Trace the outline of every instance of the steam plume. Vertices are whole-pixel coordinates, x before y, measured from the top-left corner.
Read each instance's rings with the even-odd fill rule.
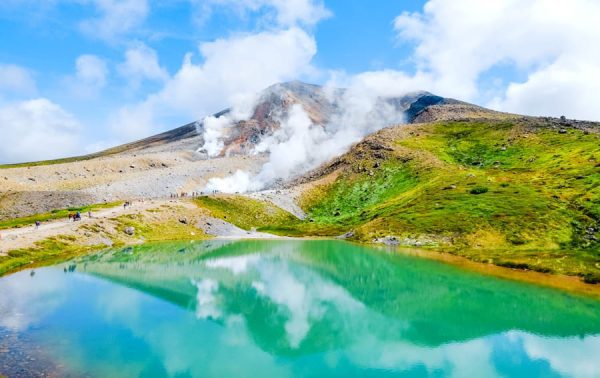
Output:
[[[256,191],[264,189],[281,180],[286,180],[315,168],[334,157],[346,152],[351,145],[358,142],[367,135],[387,126],[404,122],[404,115],[390,102],[372,92],[351,88],[344,92],[328,91],[331,96],[338,96],[335,100],[339,105],[339,109],[324,126],[313,123],[301,104],[293,105],[284,119],[280,119],[280,128],[271,135],[263,139],[254,149],[254,153],[269,153],[269,160],[262,167],[258,174],[254,175],[248,172],[239,170],[232,175],[224,178],[211,178],[204,189],[210,191],[216,190],[227,193]],[[231,120],[210,119],[206,118],[205,123],[206,150],[211,157],[211,151],[220,151],[222,145],[214,142],[214,136],[219,136],[223,125]]]

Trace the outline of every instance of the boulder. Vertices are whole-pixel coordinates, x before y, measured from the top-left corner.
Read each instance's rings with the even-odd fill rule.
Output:
[[[131,226],[127,226],[126,228],[125,226],[124,233],[131,236],[134,235],[135,231],[135,228]]]
[[[337,236],[336,238],[339,239],[346,239],[351,238],[355,236],[355,233],[353,231],[349,231],[342,235]]]

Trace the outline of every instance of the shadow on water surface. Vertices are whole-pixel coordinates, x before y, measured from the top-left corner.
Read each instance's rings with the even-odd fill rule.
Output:
[[[116,373],[102,364],[100,355],[122,368],[117,375],[146,372],[156,376],[181,374],[217,376],[232,374],[239,376],[335,376],[358,372],[362,375],[448,375],[453,374],[485,376],[508,375],[549,376],[582,376],[600,374],[600,365],[592,356],[600,351],[600,302],[536,286],[484,276],[435,261],[400,255],[342,242],[341,241],[217,241],[136,246],[81,258],[64,265],[39,270],[34,278],[25,271],[0,280],[0,290],[7,289],[13,303],[0,299],[7,316],[0,321],[0,328],[31,335],[41,343],[64,340],[51,354],[70,370],[97,376]],[[18,295],[34,296],[38,291],[40,315],[16,315],[10,310],[31,303],[26,299],[16,299]],[[29,282],[30,292],[14,288],[19,283],[30,281],[53,282],[36,287]],[[227,364],[224,356],[235,356],[235,364]]]

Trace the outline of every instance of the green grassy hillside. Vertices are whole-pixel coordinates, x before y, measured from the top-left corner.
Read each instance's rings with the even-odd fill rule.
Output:
[[[367,240],[393,235],[402,244],[435,245],[477,260],[491,260],[498,264],[565,273],[600,274],[600,139],[598,134],[574,129],[555,129],[520,121],[470,121],[438,123],[384,130],[342,158],[344,167],[334,183],[314,189],[307,194],[304,205],[315,223],[343,226],[354,230],[356,239]]]
[[[245,230],[257,229],[262,230],[273,225],[290,224],[296,223],[297,219],[292,215],[276,206],[270,203],[234,195],[209,196],[198,197],[195,202],[202,208],[209,210],[210,215],[230,222]]]
[[[515,120],[459,121],[403,126],[384,130],[370,137],[312,177],[337,174],[337,179],[315,186],[304,194],[302,205],[308,215],[307,221],[274,220],[257,224],[262,230],[289,235],[338,235],[351,231],[352,239],[369,242],[379,239],[395,244],[436,248],[475,260],[509,267],[582,276],[589,282],[600,281],[600,136],[597,131],[554,127],[541,120],[524,118]],[[235,216],[229,215],[229,220],[236,223]]]

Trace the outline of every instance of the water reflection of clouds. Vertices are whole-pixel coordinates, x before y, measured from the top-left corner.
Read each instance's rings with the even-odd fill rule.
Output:
[[[105,376],[143,376],[150,361],[157,365],[156,375],[225,376],[302,376],[308,366],[323,372],[376,372],[465,377],[512,376],[529,372],[531,376],[600,377],[600,336],[548,338],[521,331],[510,331],[463,341],[431,346],[416,343],[404,338],[402,321],[375,311],[354,298],[345,287],[321,275],[319,271],[274,254],[215,258],[206,262],[194,280],[179,281],[179,277],[190,277],[185,267],[172,272],[195,302],[195,312],[132,288],[82,275],[67,275],[51,269],[40,270],[33,278],[26,271],[0,280],[0,327],[22,331],[57,310],[76,313],[76,305],[90,302],[89,327],[96,327],[91,341],[85,339],[87,330],[70,325],[68,319],[54,319],[69,324],[60,330],[61,346],[54,347],[56,359],[78,370],[92,367]],[[255,311],[257,307],[231,306],[232,301],[244,300],[240,293],[275,306],[282,326],[261,340],[263,330],[247,311]],[[282,353],[282,343],[295,350],[299,356]],[[76,296],[70,286],[78,286],[81,295]],[[97,353],[99,345],[107,348],[102,356]],[[528,368],[535,365],[539,368],[533,372]],[[81,294],[92,292],[98,295],[88,296]],[[138,355],[130,353],[141,347]]]
[[[111,321],[118,323],[133,324],[141,315],[141,301],[140,294],[134,290],[126,287],[115,286],[109,291],[101,291],[97,299],[97,307],[101,313],[103,313],[107,321]]]
[[[129,377],[138,376],[228,376],[245,377],[267,376],[282,377],[291,376],[287,367],[279,365],[275,357],[261,350],[249,336],[245,321],[241,316],[229,316],[222,325],[210,321],[198,322],[196,317],[185,309],[166,303],[161,300],[134,289],[94,278],[70,274],[64,286],[77,285],[82,292],[87,292],[91,287],[100,288],[95,295],[74,296],[71,303],[62,302],[57,305],[66,314],[57,319],[51,334],[56,338],[49,342],[49,351],[53,358],[66,368],[65,375],[84,376]],[[83,307],[90,310],[86,315],[86,329],[69,323],[69,310],[78,313]],[[209,292],[213,289],[213,283],[198,284]],[[22,280],[19,276],[12,284],[17,285]],[[0,290],[5,289],[4,282],[0,281]],[[19,294],[30,293],[27,289]],[[249,371],[246,366],[254,366]],[[235,355],[235,363],[231,362]],[[16,277],[12,274],[11,281]]]
[[[491,345],[484,340],[480,339],[459,343],[452,343],[433,348],[413,344],[403,341],[382,340],[371,335],[361,335],[361,341],[345,352],[347,357],[357,365],[364,368],[391,371],[406,371],[418,366],[422,366],[430,373],[441,371],[445,372],[444,376],[467,377],[491,377],[498,376],[490,361]]]
[[[527,354],[532,359],[539,359],[547,361],[554,370],[565,376],[580,377],[600,377],[600,336],[590,336],[581,338],[577,337],[561,338],[546,338],[525,333],[516,333],[516,337],[520,338]]]
[[[191,280],[192,282],[197,288],[197,292],[196,299],[197,303],[196,308],[196,316],[201,319],[219,319],[221,316],[221,310],[219,309],[216,294],[219,287],[219,282],[209,278],[198,281]]]
[[[495,377],[521,375],[527,371],[533,376],[594,377],[600,377],[600,365],[598,361],[600,354],[600,336],[590,336],[582,338],[547,338],[523,332],[511,331],[503,334],[447,344],[436,347],[421,346],[402,341],[382,340],[372,335],[364,334],[358,335],[361,341],[342,353],[336,359],[347,358],[355,364],[366,369],[380,369],[388,371],[407,371],[417,366],[422,366],[430,374],[437,372],[444,372],[443,376],[462,377]],[[504,342],[509,344],[508,350],[502,350],[504,360],[508,357],[509,363],[502,367],[497,360],[499,345]],[[534,373],[531,368],[532,364],[537,364],[539,369]],[[529,365],[528,369],[522,365]],[[520,348],[520,343],[525,348]]]
[[[208,260],[205,264],[207,268],[223,268],[228,270],[237,275],[242,273],[246,273],[249,267],[257,263],[260,259],[260,255],[246,255],[242,256],[237,256],[225,258],[221,258]]]
[[[112,320],[121,319],[121,326],[126,325],[127,329],[139,339],[143,339],[148,346],[152,356],[158,357],[165,372],[156,371],[154,375],[175,376],[220,376],[250,377],[263,376],[284,377],[291,376],[287,367],[279,365],[275,357],[260,349],[249,336],[249,332],[243,317],[234,315],[228,316],[221,325],[207,320],[200,322],[195,320],[197,315],[192,317],[188,312],[175,307],[167,314],[133,317],[129,315],[129,309],[125,306],[117,306],[105,311],[104,317]],[[156,305],[155,300],[125,287],[124,290],[138,297],[131,302],[137,307],[136,312],[151,313],[150,308]],[[195,281],[201,293],[210,297],[218,286],[214,280]],[[144,375],[142,370],[135,374],[135,363],[131,360],[132,364],[126,374],[118,371],[113,371],[106,376],[133,376]],[[207,297],[203,297],[202,304],[211,306]],[[210,310],[206,310],[200,318],[204,319]],[[252,366],[252,371],[246,368]]]
[[[312,323],[321,320],[328,308],[333,307],[339,315],[354,314],[358,311],[364,309],[364,305],[355,299],[343,288],[323,279],[317,274],[307,269],[291,269],[288,262],[279,258],[265,257],[258,255],[241,256],[220,258],[211,260],[206,263],[206,267],[226,269],[237,276],[243,273],[255,273],[256,275],[251,284],[258,294],[276,304],[288,318],[284,326],[290,347],[297,348],[310,331]],[[215,293],[219,283],[205,280],[198,285],[198,293],[197,314],[205,315],[222,314],[216,307]]]
[[[346,324],[332,326],[338,330],[345,327],[343,331],[352,335],[352,342],[345,351],[328,352],[323,356],[332,364],[345,360],[367,369],[380,369],[388,371],[407,371],[416,367],[422,367],[430,374],[443,371],[446,376],[465,377],[502,376],[506,373],[495,359],[499,339],[509,343],[519,342],[524,346],[520,349],[513,345],[509,349],[526,363],[542,362],[546,374],[563,376],[594,377],[600,376],[600,363],[596,360],[600,353],[600,337],[570,338],[545,338],[523,332],[509,332],[461,342],[455,342],[433,347],[419,345],[403,340],[387,340],[364,324],[374,324],[379,314],[375,314],[354,298],[342,287],[324,279],[316,272],[290,264],[287,260],[271,256],[248,255],[213,259],[206,263],[206,267],[213,269],[223,269],[232,273],[236,280],[247,282],[248,277],[257,294],[277,305],[288,317],[285,326],[287,340],[290,348],[298,348],[309,332],[314,323],[322,319],[328,310],[336,309],[334,320],[340,322],[345,318],[355,320]],[[223,310],[213,308],[218,305],[218,282],[214,281],[198,290],[198,305],[203,313],[217,313],[223,318]],[[242,322],[238,314],[235,322]],[[563,353],[565,347],[569,352]],[[513,365],[510,369],[518,368]]]
[[[62,271],[45,269],[31,276],[29,271],[24,271],[13,274],[6,279],[0,280],[0,326],[14,331],[23,331],[57,309],[66,298],[64,275]]]

